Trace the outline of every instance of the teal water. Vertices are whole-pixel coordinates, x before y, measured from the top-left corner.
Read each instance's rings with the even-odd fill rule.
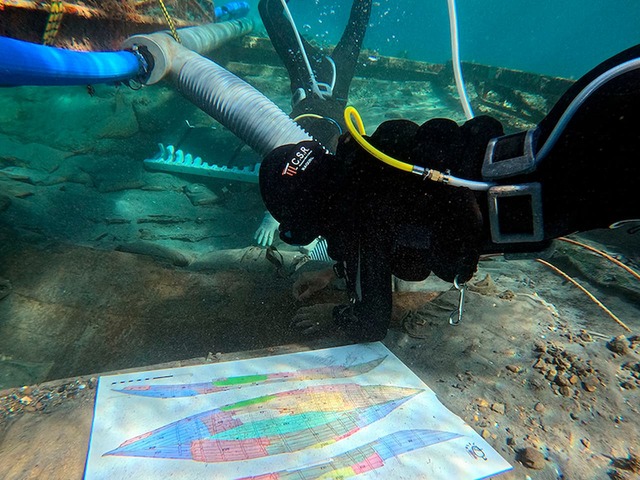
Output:
[[[570,78],[577,78],[609,56],[640,42],[640,3],[636,0],[568,0],[564,1],[544,0],[537,1],[517,0],[458,0],[457,5],[461,60]],[[447,0],[375,0],[370,25],[365,40],[365,47],[390,56],[404,56],[416,60],[439,63],[449,60],[451,56]],[[351,0],[320,1],[292,0],[288,3],[297,24],[307,37],[320,42],[334,43],[338,39],[349,13]]]

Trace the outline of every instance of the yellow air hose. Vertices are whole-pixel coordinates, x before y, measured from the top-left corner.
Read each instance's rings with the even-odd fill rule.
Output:
[[[398,160],[390,156],[379,150],[372,145],[362,136],[366,134],[364,125],[360,116],[356,109],[352,106],[347,106],[344,112],[344,119],[348,130],[357,143],[368,153],[379,160],[397,169],[419,175],[426,179],[437,182],[457,187],[462,187],[477,191],[485,191],[495,184],[492,183],[475,181],[463,179],[432,169],[415,165]]]
[[[393,167],[408,172],[413,172],[415,166],[405,162],[400,161],[382,152],[369,143],[363,136],[367,134],[362,120],[359,114],[355,108],[351,106],[347,106],[344,112],[344,120],[349,131],[356,141],[363,149],[376,158]],[[357,127],[354,125],[353,120],[355,120]]]

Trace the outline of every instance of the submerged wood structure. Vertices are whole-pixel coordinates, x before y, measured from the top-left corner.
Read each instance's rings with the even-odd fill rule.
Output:
[[[130,35],[168,29],[157,0],[87,0],[83,2],[66,1],[60,2],[63,12],[58,33],[52,45],[79,50],[115,50],[119,48],[123,40]],[[539,94],[553,100],[561,95],[572,84],[572,80],[503,68],[462,62],[466,81],[476,86],[479,100],[495,107],[490,92],[510,97],[508,101],[516,109],[527,105],[526,95],[521,92]],[[363,51],[359,59],[358,76],[376,78],[392,81],[435,81],[446,85],[454,81],[451,64],[436,64],[401,58],[379,56],[375,51]],[[0,0],[0,35],[16,38],[40,44],[51,12],[56,2],[52,0],[41,2],[34,0]],[[216,60],[222,63],[232,61],[255,65],[282,66],[268,38],[247,36],[226,46],[223,52],[216,52]],[[181,28],[213,21],[214,0],[167,0],[165,3],[177,28]]]
[[[0,35],[24,40],[41,44],[49,19],[50,14],[54,8],[61,8],[62,14],[60,28],[52,45],[79,50],[110,50],[117,49],[123,40],[129,36],[138,33],[147,33],[166,29],[167,25],[162,13],[156,8],[159,3],[155,0],[136,0],[120,1],[116,0],[73,2],[68,1],[60,2],[61,7],[56,7],[58,2],[52,1],[41,2],[32,0],[0,0]],[[213,17],[195,0],[184,1],[180,2],[173,0],[166,2],[171,11],[174,22],[178,28],[212,21]]]

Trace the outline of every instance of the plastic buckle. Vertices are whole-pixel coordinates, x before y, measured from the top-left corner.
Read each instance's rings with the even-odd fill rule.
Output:
[[[500,137],[492,139],[488,144],[482,168],[482,177],[488,180],[496,180],[523,174],[529,173],[535,170],[536,162],[534,151],[535,144],[539,134],[539,130],[536,129]]]
[[[493,242],[498,244],[507,243],[524,243],[541,242],[544,238],[544,229],[542,207],[541,187],[539,183],[525,183],[527,184],[493,186],[488,191],[488,201],[490,229]]]

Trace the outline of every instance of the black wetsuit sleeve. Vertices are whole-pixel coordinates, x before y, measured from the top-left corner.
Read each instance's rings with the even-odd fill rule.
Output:
[[[536,172],[523,181],[539,181],[542,186],[542,197],[545,238],[549,239],[575,232],[607,227],[617,221],[640,217],[640,206],[636,194],[640,177],[640,92],[640,69],[636,69],[608,81],[593,92],[576,111],[545,158],[541,160]],[[571,87],[540,124],[541,132],[538,149],[549,136],[568,106],[587,85],[604,72],[631,59],[640,58],[640,44],[612,57],[589,72]]]

